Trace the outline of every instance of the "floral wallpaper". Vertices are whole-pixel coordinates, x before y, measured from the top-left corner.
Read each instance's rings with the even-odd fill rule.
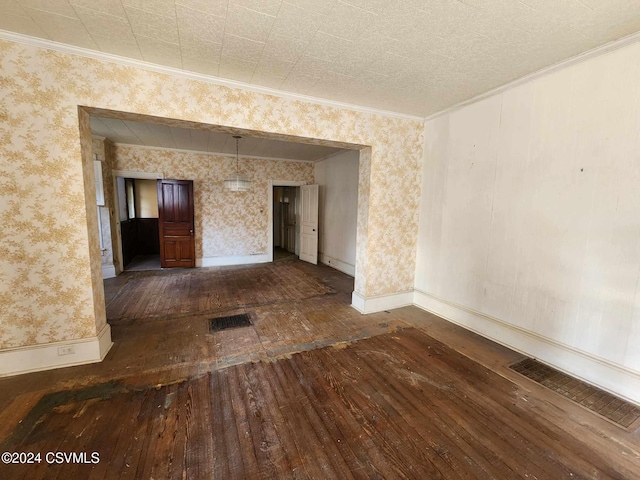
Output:
[[[313,163],[307,162],[281,161],[240,157],[239,172],[248,176],[253,182],[248,192],[229,192],[223,188],[224,178],[235,172],[236,157],[182,151],[153,149],[124,145],[114,145],[115,170],[123,170],[162,173],[164,178],[194,180],[195,245],[197,258],[223,256],[235,256],[268,253],[269,212],[267,208],[268,179],[300,181],[310,184],[314,181]]]
[[[104,292],[102,284],[96,208],[90,199],[95,198],[88,113],[97,108],[256,131],[265,135],[317,139],[318,143],[338,142],[368,146],[360,166],[356,275],[356,291],[366,297],[389,294],[413,289],[423,137],[422,121],[359,111],[269,95],[30,46],[0,40],[0,213],[3,219],[12,219],[11,228],[0,229],[0,349],[95,336],[105,323]],[[231,252],[236,248],[215,237],[202,243],[202,252]],[[260,236],[244,244],[243,248],[261,249],[265,238]],[[203,218],[202,230],[216,228]],[[261,218],[253,212],[259,231]]]

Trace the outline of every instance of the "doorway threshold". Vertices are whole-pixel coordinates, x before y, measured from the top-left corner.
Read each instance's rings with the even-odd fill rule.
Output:
[[[159,270],[161,269],[160,258],[160,254],[154,255],[138,255],[133,258],[129,264],[125,267],[125,271],[138,271]]]

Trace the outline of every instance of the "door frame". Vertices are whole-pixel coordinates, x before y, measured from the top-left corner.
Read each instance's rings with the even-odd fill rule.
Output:
[[[117,255],[117,262],[115,265],[116,271],[116,275],[118,275],[124,271],[122,249],[122,240],[119,214],[120,210],[117,187],[117,177],[153,180],[164,179],[163,173],[155,173],[135,171],[119,170],[112,170],[113,194],[114,198],[113,200],[114,210],[113,214],[116,219],[116,234],[117,240],[113,250]]]
[[[286,187],[291,186],[298,187],[303,185],[307,185],[307,182],[301,181],[279,180],[269,179],[267,183],[267,200],[268,222],[268,226],[267,230],[268,236],[268,262],[273,262],[273,208],[273,187]],[[296,227],[296,242],[299,243],[299,231]]]

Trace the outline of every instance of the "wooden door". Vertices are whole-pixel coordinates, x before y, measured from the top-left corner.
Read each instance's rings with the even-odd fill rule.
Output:
[[[301,213],[301,242],[299,259],[317,265],[318,249],[318,185],[305,185],[300,187]]]
[[[159,222],[160,254],[162,268],[183,267],[195,267],[194,211],[193,200],[193,180],[168,180],[164,179],[157,182],[158,196]]]

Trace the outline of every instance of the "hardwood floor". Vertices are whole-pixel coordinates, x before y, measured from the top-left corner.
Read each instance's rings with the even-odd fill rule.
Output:
[[[295,261],[247,267],[131,273],[106,281],[107,307],[115,344],[103,363],[0,379],[0,451],[45,452],[98,452],[100,463],[52,464],[0,465],[0,478],[189,478],[462,478],[477,479],[640,478],[640,430],[628,432],[507,368],[522,356],[413,307],[363,316],[349,306],[352,279],[330,268]],[[252,317],[253,326],[209,333],[208,318],[246,312]]]

